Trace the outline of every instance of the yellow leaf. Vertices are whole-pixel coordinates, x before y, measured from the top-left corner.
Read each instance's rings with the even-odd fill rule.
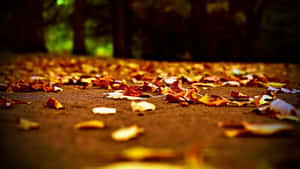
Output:
[[[226,129],[224,132],[225,136],[229,137],[244,136],[269,136],[281,133],[286,133],[291,131],[295,129],[291,126],[291,125],[279,123],[263,124],[253,124],[245,122],[220,122],[218,123],[219,127],[226,128]]]
[[[99,129],[104,127],[104,123],[103,121],[95,120],[91,120],[89,121],[81,122],[76,124],[74,127],[76,129]]]
[[[155,105],[151,103],[145,101],[137,102],[132,101],[131,104],[132,111],[135,112],[151,111],[155,110]]]
[[[275,88],[279,88],[283,87],[287,85],[286,83],[273,82],[269,82],[264,84],[265,87],[269,87],[270,86]]]
[[[144,129],[137,126],[137,125],[133,125],[128,127],[117,129],[119,130],[115,130],[112,134],[112,138],[117,141],[127,141],[137,137],[140,134],[144,132]]]
[[[17,121],[17,128],[21,130],[28,130],[35,129],[39,129],[40,127],[39,123],[31,121],[28,120],[23,118],[19,118]]]

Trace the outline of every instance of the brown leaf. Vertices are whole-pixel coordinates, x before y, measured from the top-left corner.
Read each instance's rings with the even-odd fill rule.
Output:
[[[226,128],[224,131],[225,136],[229,137],[246,136],[270,136],[284,133],[288,133],[294,130],[294,129],[291,125],[279,123],[263,124],[259,124],[244,122],[219,122],[218,125],[219,127]]]
[[[122,93],[126,96],[131,96],[138,97],[144,94],[138,89],[139,88],[134,86],[130,86],[124,89],[126,90]]]
[[[249,99],[250,97],[242,93],[233,91],[232,90],[231,95],[235,100],[242,101],[242,100],[245,101],[249,101]]]
[[[62,104],[57,100],[53,97],[50,97],[47,102],[45,106],[51,108],[59,109],[63,109],[64,108]]]

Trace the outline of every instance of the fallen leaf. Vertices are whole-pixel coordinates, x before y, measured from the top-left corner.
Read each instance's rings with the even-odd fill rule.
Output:
[[[203,83],[197,82],[199,83],[192,83],[192,86],[197,87],[216,87],[218,86],[212,83]]]
[[[257,107],[267,104],[269,104],[273,99],[274,101],[274,97],[266,94],[261,94],[263,95],[256,96],[254,97],[253,102],[256,106]]]
[[[127,141],[137,137],[138,135],[143,133],[144,131],[144,129],[137,126],[137,125],[133,125],[131,126],[122,128],[115,130],[112,134],[112,138],[116,141]]]
[[[22,118],[18,118],[17,121],[17,128],[20,130],[28,130],[35,129],[39,129],[40,127],[39,123],[35,122]]]
[[[92,112],[95,114],[115,114],[116,112],[116,108],[101,107],[96,107],[92,109]]]
[[[240,85],[240,83],[236,81],[225,81],[227,82],[223,82],[222,85],[222,86],[226,86],[239,87]]]
[[[62,104],[57,100],[53,97],[50,97],[47,102],[45,106],[51,108],[59,109],[63,109],[64,108]]]
[[[155,105],[151,103],[144,101],[138,102],[132,101],[131,104],[132,111],[135,112],[151,111],[154,111],[155,109]]]
[[[263,124],[257,124],[245,122],[244,121],[242,122],[219,122],[218,125],[219,127],[224,128],[225,128],[224,133],[225,136],[232,138],[232,137],[243,136],[270,136],[283,133],[287,133],[293,131],[294,129],[291,125],[279,123]]]
[[[104,127],[104,123],[103,121],[95,120],[89,120],[91,121],[86,121],[78,123],[73,127],[76,129],[99,129]]]
[[[268,82],[263,85],[266,87],[270,87],[270,86],[275,88],[279,88],[284,87],[288,84],[285,83],[273,82]]]
[[[130,86],[126,88],[125,89],[123,93],[125,96],[131,96],[138,97],[144,94],[138,89],[139,88],[134,86]]]
[[[171,149],[165,149],[167,148],[161,149],[163,148],[157,149],[155,149],[143,147],[133,147],[122,151],[117,157],[117,159],[122,160],[136,161],[151,160],[158,160],[175,159],[181,156],[181,154]]]
[[[186,102],[186,99],[182,96],[177,94],[173,94],[169,93],[166,98],[166,99],[168,102],[169,103],[177,103]]]
[[[209,106],[220,106],[225,104],[229,102],[228,100],[222,97],[218,96],[208,96],[207,94],[203,96],[199,99],[200,104],[201,103],[203,103]]]
[[[234,99],[234,100],[241,101],[249,101],[249,98],[251,98],[247,95],[240,92],[237,92],[233,91],[232,90],[231,95]]]
[[[272,101],[269,106],[269,111],[272,111],[280,114],[281,115],[296,115],[296,111],[295,107],[280,99],[275,99],[277,100]]]

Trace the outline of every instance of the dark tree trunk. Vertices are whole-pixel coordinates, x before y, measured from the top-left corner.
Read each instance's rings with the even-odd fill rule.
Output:
[[[72,22],[74,34],[73,39],[73,54],[82,54],[82,55],[86,54],[85,37],[85,0],[75,0],[74,12],[72,17],[73,24]]]
[[[17,5],[12,7],[13,11],[12,13],[11,28],[11,34],[12,40],[10,43],[10,47],[12,51],[19,52],[46,52],[45,42],[44,35],[44,25],[42,16],[43,8],[43,0],[28,0],[26,1],[18,1]]]
[[[189,51],[190,51],[193,58],[193,59],[200,60],[207,59],[208,53],[209,55],[208,36],[208,22],[207,18],[208,18],[206,11],[206,0],[190,0],[191,5],[192,7],[191,12],[191,16],[189,24],[189,40],[190,38]]]
[[[131,41],[130,37],[131,33],[129,28],[130,24],[130,14],[129,5],[127,0],[110,0],[111,6],[111,11],[113,18],[112,28],[113,32],[113,44],[114,48],[113,55],[116,57],[131,57],[131,50],[130,45],[131,47]]]
[[[246,57],[245,60],[247,61],[251,61],[251,60],[255,54],[255,41],[259,38],[261,26],[263,15],[264,10],[268,2],[268,0],[263,0],[259,1],[255,0],[248,0],[244,2],[237,0],[230,0],[230,9],[232,10],[232,14],[237,11],[242,11],[245,13],[246,17],[245,30],[244,37],[241,38],[245,40],[239,44],[242,44],[240,48],[241,54],[242,56]]]

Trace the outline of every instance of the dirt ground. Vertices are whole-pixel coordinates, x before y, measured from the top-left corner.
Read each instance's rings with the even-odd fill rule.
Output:
[[[79,89],[71,85],[63,85],[64,91],[56,93],[40,92],[16,92],[12,93],[0,92],[0,94],[11,98],[32,102],[32,104],[18,104],[9,109],[0,109],[0,132],[1,168],[6,169],[20,168],[27,169],[79,169],[85,166],[100,166],[114,162],[114,156],[122,150],[135,146],[143,146],[157,148],[171,148],[178,151],[184,151],[192,144],[200,144],[202,154],[206,163],[221,169],[236,169],[241,168],[245,169],[290,168],[299,168],[300,150],[300,123],[289,121],[281,121],[294,126],[296,130],[289,135],[269,137],[248,137],[228,138],[222,135],[222,130],[216,125],[220,121],[243,120],[250,122],[263,123],[279,122],[278,120],[259,115],[253,112],[254,106],[240,107],[209,107],[202,104],[191,105],[183,108],[176,103],[167,103],[164,97],[147,99],[156,105],[156,110],[152,112],[145,112],[143,116],[130,110],[130,101],[124,100],[114,100],[103,98],[103,93],[108,90],[96,88]],[[133,140],[126,142],[117,142],[111,139],[111,132],[122,126],[132,125],[137,124],[145,129],[144,134]],[[217,87],[205,91],[206,93],[227,96],[234,90],[252,96],[258,95],[265,91],[265,88],[249,87]],[[95,130],[75,130],[74,125],[79,122],[92,119],[103,120],[107,126],[103,129]],[[18,117],[26,118],[40,123],[40,130],[24,131],[16,130],[16,121]],[[96,115],[91,112],[92,108],[98,106],[117,107],[117,115]],[[65,110],[57,110],[43,107],[51,95],[64,104]],[[294,87],[299,87],[298,64],[287,71],[289,79]],[[299,95],[279,94],[279,97],[293,103],[299,103]],[[172,163],[183,163],[183,160],[166,161]]]

